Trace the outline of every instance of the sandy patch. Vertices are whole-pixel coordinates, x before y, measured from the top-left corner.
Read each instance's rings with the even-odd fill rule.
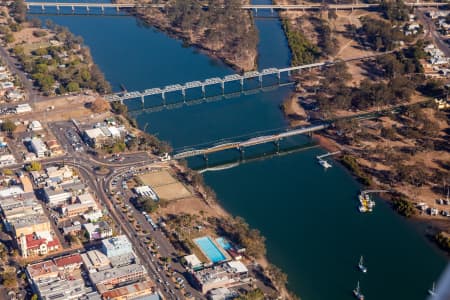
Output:
[[[161,171],[153,172],[139,176],[139,177],[145,184],[150,186],[153,187],[157,187],[163,185],[167,185],[172,183],[176,183],[177,181],[168,171],[164,170]]]
[[[161,199],[163,199],[171,201],[173,200],[185,198],[191,196],[191,194],[183,184],[179,182],[169,184],[155,187],[153,187],[154,190]]]

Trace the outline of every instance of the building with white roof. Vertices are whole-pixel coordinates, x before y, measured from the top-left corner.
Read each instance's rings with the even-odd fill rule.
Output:
[[[42,124],[39,121],[35,120],[33,121],[29,124],[29,127],[32,132],[33,131],[39,131],[43,130]]]
[[[195,254],[192,254],[185,256],[184,259],[185,260],[187,265],[190,269],[195,270],[200,268],[203,267],[203,264],[198,258]]]
[[[39,138],[33,138],[30,143],[30,146],[32,150],[36,155],[39,158],[41,158],[45,156],[48,150],[44,142]]]
[[[13,155],[9,154],[5,154],[7,155],[1,155],[0,158],[0,165],[1,167],[11,165],[16,164],[16,161]]]
[[[160,200],[159,199],[157,195],[151,188],[151,187],[145,185],[145,186],[134,187],[136,193],[140,196],[149,197],[153,200],[156,201]]]
[[[112,257],[132,252],[132,246],[130,242],[126,236],[125,235],[122,235],[118,236],[107,239],[102,240],[102,250],[109,258]]]
[[[249,279],[247,267],[243,263],[239,261],[230,261],[225,263],[208,268],[192,272],[194,284],[201,292],[206,294],[209,290],[232,286],[238,284],[246,283]]]
[[[31,106],[28,104],[20,104],[16,106],[15,110],[17,114],[31,112],[32,110]]]

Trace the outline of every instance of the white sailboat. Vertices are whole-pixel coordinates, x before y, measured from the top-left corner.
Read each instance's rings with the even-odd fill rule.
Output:
[[[363,260],[363,256],[361,256],[359,261],[358,266],[359,270],[363,273],[367,273],[367,269],[364,265]]]
[[[428,290],[428,294],[431,296],[435,296],[436,295],[436,291],[435,282],[433,282],[433,284],[432,288]]]
[[[353,291],[353,293],[356,299],[360,300],[364,300],[364,295],[361,293],[360,288],[359,282],[358,280],[356,288]]]

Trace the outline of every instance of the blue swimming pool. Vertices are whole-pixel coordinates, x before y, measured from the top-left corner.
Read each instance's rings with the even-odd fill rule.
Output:
[[[230,242],[225,238],[224,237],[220,237],[215,239],[218,244],[225,250],[228,250],[232,248],[232,246]]]
[[[210,237],[206,236],[205,237],[201,237],[196,239],[194,239],[194,241],[197,245],[213,264],[214,263],[220,262],[226,260],[226,259],[225,255],[221,252],[211,239]]]

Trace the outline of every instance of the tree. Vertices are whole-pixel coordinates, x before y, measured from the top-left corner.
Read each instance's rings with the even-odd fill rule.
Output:
[[[415,207],[414,206],[411,202],[407,200],[402,197],[397,197],[393,199],[393,205],[395,210],[402,215],[408,218],[415,215],[416,213]]]
[[[14,122],[8,119],[1,124],[1,130],[7,132],[11,133],[15,131],[17,127]]]
[[[12,170],[10,169],[4,169],[3,172],[4,175],[9,176],[10,176],[14,174]]]
[[[274,265],[269,265],[267,269],[267,273],[268,272],[270,277],[273,281],[275,285],[279,288],[284,287],[287,283],[287,275],[284,273],[283,273],[281,269]]]
[[[32,161],[29,165],[26,166],[26,171],[40,171],[42,168],[42,166],[40,162],[36,161]]]
[[[73,81],[68,84],[67,83],[66,90],[69,92],[78,92],[80,89],[79,84],[77,82],[73,82]]]
[[[21,23],[25,21],[26,19],[27,7],[24,1],[25,0],[14,0],[11,7],[11,11],[14,15],[14,18],[16,22]]]
[[[96,98],[94,102],[91,105],[91,110],[95,113],[100,113],[108,111],[111,109],[110,105],[105,99],[101,98]]]
[[[3,283],[3,285],[7,288],[13,288],[17,286],[17,281],[15,272],[3,272],[1,275]]]

